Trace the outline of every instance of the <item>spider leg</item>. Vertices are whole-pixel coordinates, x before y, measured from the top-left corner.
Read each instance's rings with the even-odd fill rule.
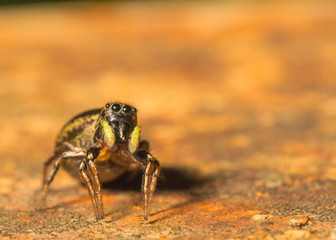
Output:
[[[95,215],[97,220],[104,218],[100,216],[100,213],[98,209],[98,205],[96,196],[92,183],[88,169],[87,164],[83,161],[80,166],[80,170],[79,168],[81,178],[83,182],[87,187],[88,191],[94,210]]]
[[[43,171],[42,186],[42,190],[46,181],[47,173],[47,171],[48,167],[59,158],[59,155],[53,155],[53,156],[49,158],[46,162],[44,162]]]
[[[149,199],[149,203],[153,198],[153,197],[156,187],[158,177],[160,173],[160,166],[158,161],[156,161],[158,160],[154,161],[154,170],[151,177],[150,194]]]
[[[102,197],[101,186],[99,178],[98,171],[94,162],[94,160],[99,154],[95,153],[96,157],[89,149],[88,153],[82,162],[79,169],[82,180],[85,184],[87,186],[88,190],[94,209],[95,215],[97,220],[103,219],[104,218],[104,214]]]
[[[45,204],[46,200],[46,198],[49,188],[50,185],[58,171],[60,166],[61,162],[66,159],[77,159],[77,160],[85,156],[85,152],[77,152],[67,151],[60,154],[56,154],[47,160],[44,165],[43,174],[43,179],[42,196],[40,201],[37,207],[36,208],[37,210],[42,209]],[[47,176],[47,171],[48,167],[53,163],[54,163],[54,165],[48,177]]]
[[[58,160],[58,158],[62,156],[64,158],[84,157],[86,155],[84,154],[83,156],[83,149],[79,148],[74,146],[68,142],[64,142],[57,148],[54,155],[49,158],[46,162],[44,162],[43,170],[42,187],[43,188],[46,181],[47,174],[47,170],[52,163]],[[60,153],[63,152],[62,154]],[[77,156],[76,154],[77,152]]]
[[[160,167],[159,163],[148,151],[144,150],[139,150],[133,154],[135,161],[145,166],[146,166],[145,171],[143,177],[143,183],[142,185],[144,197],[143,208],[144,221],[148,219],[149,208],[149,205],[155,191],[157,180],[160,171]]]

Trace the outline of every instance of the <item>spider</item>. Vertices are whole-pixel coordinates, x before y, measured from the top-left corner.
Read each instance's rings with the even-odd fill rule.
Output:
[[[54,155],[49,158],[44,164],[43,175],[43,187],[41,200],[37,208],[38,210],[42,209],[45,204],[49,187],[60,167],[61,166],[73,176],[80,176],[83,182],[86,186],[92,202],[96,219],[99,220],[104,218],[101,184],[115,179],[125,172],[129,168],[132,162],[145,167],[142,186],[143,192],[143,214],[144,220],[148,220],[149,205],[154,193],[160,169],[159,161],[149,152],[149,143],[144,140],[140,141],[140,133],[141,127],[137,125],[137,109],[127,104],[119,102],[112,102],[107,104],[101,109],[96,109],[90,110],[76,116],[64,125],[57,137],[55,146]],[[54,165],[47,175],[47,171],[52,164]]]

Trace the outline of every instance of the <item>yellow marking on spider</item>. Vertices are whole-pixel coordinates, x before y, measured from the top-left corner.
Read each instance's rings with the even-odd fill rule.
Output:
[[[115,136],[111,127],[108,123],[108,122],[102,119],[100,122],[103,128],[104,136],[106,142],[109,148],[112,148],[114,144],[115,140]]]
[[[137,149],[139,145],[140,136],[140,132],[141,128],[140,126],[136,126],[133,130],[130,137],[129,144],[129,151],[132,153],[134,153]]]

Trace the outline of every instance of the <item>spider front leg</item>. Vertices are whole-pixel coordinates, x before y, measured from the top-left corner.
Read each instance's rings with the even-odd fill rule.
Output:
[[[142,186],[144,195],[143,210],[144,220],[148,220],[149,205],[155,191],[157,181],[160,171],[160,167],[159,162],[148,152],[149,146],[147,141],[140,141],[140,135],[141,127],[137,125],[133,130],[130,136],[129,144],[128,148],[133,157],[135,162],[140,164],[146,167],[143,176],[143,181]]]
[[[104,214],[102,197],[101,186],[99,178],[98,171],[94,162],[94,160],[98,157],[100,150],[99,148],[91,147],[80,165],[80,170],[79,168],[81,178],[85,185],[87,186],[88,190],[94,209],[95,215],[97,220],[100,220],[104,218]]]
[[[155,190],[157,182],[158,177],[160,172],[160,166],[158,160],[155,159],[148,151],[144,150],[140,150],[133,153],[133,157],[135,158],[136,162],[140,163],[142,165],[146,166],[144,171],[143,178],[142,188],[144,196],[143,203],[143,212],[144,220],[148,219],[150,201],[152,200]]]
[[[97,220],[100,220],[104,218],[104,214],[102,197],[101,186],[98,171],[94,162],[100,154],[101,149],[107,146],[108,148],[112,149],[114,145],[115,141],[115,135],[113,129],[107,121],[101,118],[100,123],[97,129],[95,135],[95,141],[94,145],[89,148],[85,157],[82,161],[79,168],[81,178],[84,183],[87,187],[94,209],[95,215]]]

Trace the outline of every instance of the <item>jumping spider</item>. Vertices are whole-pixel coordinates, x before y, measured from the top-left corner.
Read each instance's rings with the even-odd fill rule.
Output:
[[[108,103],[101,109],[93,109],[76,116],[69,121],[61,130],[56,140],[54,155],[47,160],[44,164],[43,177],[43,190],[41,200],[37,209],[40,209],[44,206],[49,186],[61,165],[73,176],[78,176],[78,171],[80,177],[87,187],[89,194],[91,198],[95,214],[97,220],[104,219],[104,214],[101,187],[101,182],[104,183],[113,180],[125,172],[129,167],[133,163],[139,164],[145,167],[143,178],[143,192],[144,196],[143,207],[143,216],[146,221],[148,217],[149,205],[154,193],[160,169],[159,162],[149,153],[149,143],[146,141],[140,141],[140,133],[141,127],[137,125],[137,109],[124,103],[117,102]],[[53,166],[47,177],[48,167],[53,164]]]

